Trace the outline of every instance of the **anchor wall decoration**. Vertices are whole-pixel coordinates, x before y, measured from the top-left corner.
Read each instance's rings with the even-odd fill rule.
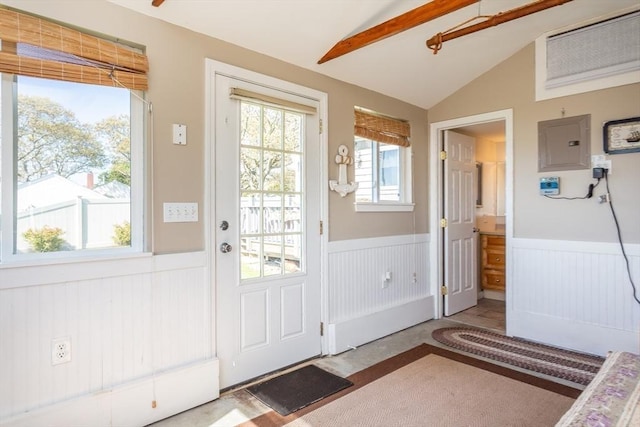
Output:
[[[353,164],[353,158],[349,155],[349,151],[346,145],[340,145],[338,148],[338,153],[335,158],[335,161],[338,165],[339,171],[338,180],[329,180],[330,189],[339,193],[343,197],[354,191],[358,188],[358,182],[347,183],[347,166]]]

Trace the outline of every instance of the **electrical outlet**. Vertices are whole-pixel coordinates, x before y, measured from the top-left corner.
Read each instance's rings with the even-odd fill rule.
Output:
[[[611,160],[607,160],[605,155],[592,155],[591,158],[591,168],[600,168],[607,169],[607,175],[611,175],[612,168],[612,164]]]
[[[57,365],[65,363],[71,362],[71,341],[70,337],[60,337],[52,340],[52,365]]]

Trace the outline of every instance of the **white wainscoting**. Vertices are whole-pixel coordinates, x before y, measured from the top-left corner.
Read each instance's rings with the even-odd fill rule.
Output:
[[[35,266],[3,267],[0,272],[0,426],[22,425],[144,425],[218,397],[218,363],[214,356],[212,298],[206,254],[197,252],[171,255],[137,256],[130,258]],[[54,366],[51,362],[52,339],[67,337],[71,340],[71,362]]]
[[[330,354],[336,354],[433,318],[435,311],[434,299],[429,290],[428,259],[428,248],[429,238],[428,234],[421,234],[329,242],[328,247],[328,340],[328,350]],[[390,272],[390,278],[383,287],[386,272]]]
[[[625,262],[618,244],[609,243],[543,240],[514,238],[510,240],[512,260],[507,289],[507,334],[585,352],[602,355],[611,349],[640,353],[640,306],[633,299],[632,288],[628,279]],[[640,245],[625,245],[636,288],[640,282]]]

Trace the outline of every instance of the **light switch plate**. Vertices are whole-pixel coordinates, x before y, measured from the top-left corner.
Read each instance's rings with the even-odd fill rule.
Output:
[[[182,124],[173,124],[173,144],[180,145],[186,145],[187,141],[187,130],[186,125]]]
[[[198,222],[198,202],[184,202],[186,203],[171,202],[167,203],[163,203],[163,220],[165,223],[174,222]]]

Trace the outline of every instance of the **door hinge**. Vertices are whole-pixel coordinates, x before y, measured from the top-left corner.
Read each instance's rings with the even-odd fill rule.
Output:
[[[442,296],[446,296],[448,293],[447,287],[446,285],[442,285],[441,288],[441,294]]]
[[[319,119],[319,134],[322,134],[323,132],[323,120],[321,119]]]
[[[322,235],[323,235],[323,221],[320,221],[319,228],[319,234]]]
[[[320,322],[320,336],[324,336],[324,323],[322,322]]]
[[[444,150],[443,149],[440,153],[440,159],[442,160],[446,160],[447,158],[447,152]]]
[[[446,228],[447,226],[447,220],[446,218],[442,218],[440,221],[440,227],[442,228]]]

